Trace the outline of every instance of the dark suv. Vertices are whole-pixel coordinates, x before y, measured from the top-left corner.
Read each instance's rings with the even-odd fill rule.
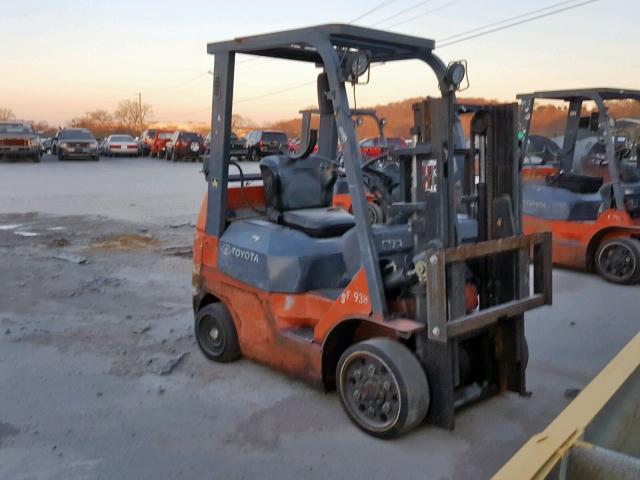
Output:
[[[169,160],[176,161],[179,159],[189,158],[193,160],[200,160],[200,155],[204,155],[205,149],[204,139],[200,134],[193,132],[176,131],[171,138],[166,144],[165,149],[165,158]]]
[[[283,151],[288,150],[288,141],[287,136],[284,132],[278,131],[256,130],[250,132],[246,138],[247,157],[251,160],[258,161],[263,157]]]
[[[93,134],[89,130],[82,128],[66,128],[59,132],[56,151],[59,160],[63,160],[73,158],[82,158],[97,161],[99,160],[98,142]]]

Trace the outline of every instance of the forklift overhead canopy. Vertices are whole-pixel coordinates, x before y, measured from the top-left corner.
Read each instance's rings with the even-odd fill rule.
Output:
[[[578,89],[551,91],[542,91],[525,94],[516,95],[518,99],[542,98],[544,99],[563,100],[581,99],[586,100],[591,100],[598,96],[604,100],[623,100],[627,99],[640,100],[640,91],[636,90],[608,88],[587,88],[583,89]]]
[[[212,54],[224,52],[232,52],[294,60],[321,63],[321,58],[315,47],[318,40],[327,38],[335,48],[346,49],[366,50],[370,52],[370,62],[383,62],[415,58],[436,48],[433,40],[393,33],[345,24],[327,24],[310,28],[297,29],[248,37],[239,37],[229,41],[211,43],[207,44],[207,53]]]

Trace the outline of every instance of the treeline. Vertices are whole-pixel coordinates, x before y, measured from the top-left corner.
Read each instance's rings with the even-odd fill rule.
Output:
[[[385,128],[385,134],[390,137],[397,137],[408,138],[410,135],[410,131],[414,124],[412,105],[423,100],[420,96],[384,104],[379,104],[372,107],[362,107],[375,110],[379,118],[387,118],[387,124]],[[300,137],[301,118],[279,121],[270,124],[270,128],[285,131],[289,137]],[[378,134],[378,128],[370,117],[363,117],[363,124],[358,128],[357,132],[360,139],[377,136]],[[470,98],[459,99],[460,102],[471,104],[488,104],[497,103],[497,100],[490,100],[472,97]],[[317,126],[317,118],[315,118],[312,126]]]
[[[74,118],[69,122],[69,126],[90,129],[97,137],[103,137],[113,133],[126,133],[136,137],[151,124],[152,109],[151,105],[130,100],[122,100],[113,112],[100,109],[87,112],[81,116]],[[387,136],[408,138],[414,123],[412,105],[423,99],[416,97],[399,101],[367,107],[376,110],[378,116],[388,120],[385,131]],[[531,129],[532,133],[551,137],[562,135],[568,112],[564,104],[545,103],[537,106],[535,110]],[[608,102],[609,113],[615,118],[640,118],[640,102],[629,100]],[[300,137],[301,117],[277,121],[266,126],[266,128],[283,131],[290,137]],[[232,121],[232,130],[240,136],[245,136],[249,131],[258,127],[252,120],[233,114]],[[377,125],[370,119],[365,117],[362,124],[358,129],[358,135],[361,139],[378,135]],[[41,121],[26,121],[44,136],[53,136],[59,127]],[[498,100],[476,97],[459,99],[460,103],[477,104],[496,104]],[[0,108],[0,120],[16,120],[14,112],[7,108]],[[206,135],[209,131],[208,124],[190,125],[188,129]],[[177,130],[184,128],[178,125],[167,123],[158,128]],[[463,127],[467,133],[469,118],[463,119]],[[318,117],[314,115],[313,126],[317,128]],[[583,115],[589,114],[592,109],[584,108]]]
[[[82,116],[74,118],[67,125],[71,127],[87,128],[98,137],[103,137],[113,133],[124,133],[138,136],[149,125],[149,118],[152,114],[152,108],[149,104],[136,102],[131,100],[124,100],[119,102],[117,108],[112,112],[100,109],[84,113]],[[55,126],[43,121],[20,120],[32,125],[35,131],[46,137],[55,135],[61,126]],[[0,108],[0,120],[16,120],[16,114],[9,108]]]
[[[79,128],[87,128],[98,137],[103,137],[113,133],[118,133],[129,134],[135,137],[141,134],[142,131],[146,129],[149,123],[149,118],[152,114],[152,109],[151,105],[144,103],[141,104],[131,100],[122,100],[118,105],[116,109],[112,112],[100,109],[88,112],[81,116],[74,118],[69,122],[69,126]]]
[[[400,101],[377,105],[371,108],[375,109],[378,116],[386,118],[388,122],[385,132],[387,136],[408,138],[414,122],[412,108],[413,103],[421,102],[422,98],[410,98]],[[531,127],[531,131],[537,134],[552,137],[563,134],[568,112],[567,107],[553,104],[541,104],[536,106]],[[614,118],[623,118],[627,117],[640,118],[640,102],[632,100],[607,102],[610,114]],[[289,137],[300,137],[301,118],[273,122],[269,127],[286,132]],[[358,129],[358,135],[361,139],[378,135],[377,127],[372,120],[365,119],[363,124]],[[494,99],[474,97],[475,98],[460,98],[458,102],[472,104],[492,104],[501,103]],[[463,127],[468,134],[468,123],[470,119],[463,119]],[[592,108],[585,108],[582,115],[587,115],[591,112]]]

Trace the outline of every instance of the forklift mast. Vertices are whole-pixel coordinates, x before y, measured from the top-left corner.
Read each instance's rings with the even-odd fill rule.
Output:
[[[415,269],[422,271],[426,282],[426,295],[417,295],[416,316],[430,325],[420,338],[430,381],[442,395],[434,395],[429,415],[432,423],[451,428],[453,423],[454,406],[468,402],[475,394],[478,398],[490,392],[460,390],[461,378],[450,373],[461,371],[462,338],[483,323],[489,323],[491,314],[483,319],[481,312],[496,312],[500,305],[508,305],[529,297],[529,249],[506,249],[501,251],[480,248],[475,261],[471,253],[476,243],[496,241],[495,245],[511,243],[522,234],[521,213],[521,183],[517,159],[516,129],[517,107],[513,104],[483,106],[455,104],[453,113],[454,157],[452,162],[448,161],[447,113],[450,107],[446,100],[431,98],[413,105],[414,125],[411,132],[416,145],[414,149],[396,151],[401,173],[401,189],[404,201],[426,205],[413,217],[411,226],[417,249],[428,252]],[[481,377],[494,380],[502,388],[524,394],[526,390],[522,361],[524,354],[524,315],[518,314],[499,322],[493,339],[488,338],[473,347],[490,351],[492,342],[499,343],[502,350],[498,363],[485,362]],[[537,302],[550,303],[549,244],[538,238],[533,246],[536,269],[534,296],[541,296]],[[466,314],[464,297],[454,293],[464,291],[470,268],[478,282],[479,310],[473,319],[461,320]],[[469,115],[469,142],[465,140],[461,118]],[[470,255],[452,255],[452,262],[447,262],[445,251],[457,251]],[[457,323],[459,330],[450,328]]]

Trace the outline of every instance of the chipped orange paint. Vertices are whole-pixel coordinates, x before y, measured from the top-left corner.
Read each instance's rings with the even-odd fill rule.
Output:
[[[346,318],[353,318],[353,316],[370,316],[372,311],[370,298],[365,271],[362,267],[356,274],[319,323],[315,326],[314,333],[315,340],[319,342],[323,340],[327,333],[338,323]]]

